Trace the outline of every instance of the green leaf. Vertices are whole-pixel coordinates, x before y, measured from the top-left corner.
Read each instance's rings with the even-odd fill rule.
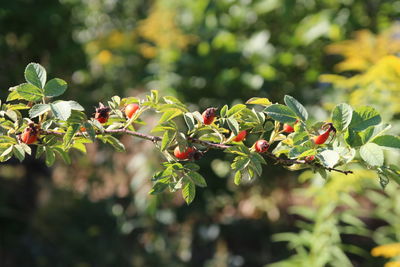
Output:
[[[272,104],[271,103],[268,98],[262,98],[254,97],[250,99],[245,103],[248,104],[255,104],[264,106],[268,106]]]
[[[197,171],[201,168],[196,164],[192,163],[186,163],[184,166],[185,168],[193,171]]]
[[[37,146],[35,157],[36,159],[40,158],[40,157],[45,151],[44,146],[38,145],[40,146]]]
[[[32,150],[31,149],[28,145],[24,143],[22,143],[18,144],[22,147],[26,154],[31,155]]]
[[[240,185],[242,178],[242,172],[240,171],[238,171],[235,173],[234,180],[235,185]]]
[[[65,121],[69,120],[68,119],[71,115],[71,107],[69,102],[67,101],[56,101],[58,102],[51,103],[50,106],[52,112],[54,116],[58,119]]]
[[[168,186],[168,183],[166,182],[161,181],[156,183],[155,183],[149,193],[149,194],[154,195],[162,193]],[[169,178],[166,179],[169,181]]]
[[[84,111],[84,109],[80,104],[75,101],[69,100],[71,101],[66,101],[69,105],[72,110],[83,111]]]
[[[230,109],[227,111],[226,116],[229,117],[233,116],[234,115],[242,110],[246,108],[246,105],[242,104],[239,104],[235,105]]]
[[[63,80],[58,78],[54,78],[47,82],[44,88],[44,92],[47,97],[56,97],[61,95],[66,91],[67,87],[67,83]]]
[[[46,80],[46,75],[47,77],[46,70],[40,64],[34,63],[29,63],[26,68],[24,74],[26,81],[31,84],[39,88],[43,88],[45,86]]]
[[[67,149],[72,143],[73,139],[73,138],[78,131],[80,125],[78,124],[73,124],[68,127],[66,132],[63,138],[63,147]]]
[[[195,123],[196,123],[194,118],[193,115],[194,114],[189,113],[185,113],[184,115],[184,119],[188,128],[189,133],[190,132],[195,129]]]
[[[49,147],[45,147],[45,153],[46,157],[45,162],[47,166],[52,166],[54,164],[55,160],[55,154],[53,150]]]
[[[338,162],[340,158],[339,153],[333,150],[325,150],[323,151],[317,155],[317,158],[321,161],[322,165],[329,168],[333,168]]]
[[[220,113],[221,118],[226,117],[226,113],[228,109],[228,107],[229,106],[225,105],[221,108]]]
[[[7,115],[13,122],[17,122],[18,118],[18,114],[20,114],[13,110],[6,110],[8,111],[4,114]]]
[[[243,145],[235,145],[237,146],[232,146],[224,150],[224,152],[229,153],[235,154],[243,156],[247,156],[251,153],[250,152],[249,148]]]
[[[64,151],[62,148],[58,147],[55,147],[53,148],[55,152],[57,152],[66,164],[71,164],[71,159],[68,153],[69,152]]]
[[[400,185],[400,173],[395,169],[398,169],[394,166],[389,167],[385,166],[382,166],[382,170],[383,174],[389,177],[393,180],[398,184]]]
[[[15,157],[19,159],[20,163],[21,162],[24,160],[25,156],[25,152],[22,146],[18,144],[13,146],[13,153]]]
[[[235,135],[237,135],[239,132],[239,125],[236,119],[232,118],[227,118],[226,120],[228,125],[230,129],[234,134]]]
[[[297,116],[296,115],[289,107],[279,104],[273,104],[266,108],[264,111],[267,115],[273,119],[282,123],[293,123],[297,120]]]
[[[363,144],[362,139],[358,132],[354,131],[353,130],[349,128],[346,132],[344,136],[346,142],[349,146],[354,147],[358,147],[362,145]]]
[[[391,125],[389,124],[380,124],[376,126],[372,126],[363,131],[359,133],[363,141],[363,145],[364,144],[377,137],[382,135],[391,128]]]
[[[19,110],[30,109],[31,107],[23,103],[19,103],[17,104],[8,104],[4,105],[7,109],[14,110]]]
[[[284,100],[285,104],[303,121],[306,121],[308,118],[308,113],[304,106],[294,98],[288,95],[285,95]]]
[[[16,87],[16,91],[21,98],[25,100],[35,102],[41,100],[44,96],[42,90],[34,85],[28,83],[25,83],[21,84]]]
[[[354,111],[353,112],[351,123],[350,122],[349,128],[350,128],[356,131],[362,131],[366,129],[371,126],[378,125],[381,121],[381,117],[378,112],[373,108],[368,106],[365,106],[358,108]]]
[[[30,118],[34,118],[39,116],[44,113],[45,113],[50,110],[50,105],[46,104],[37,104],[33,106],[32,107],[29,111],[29,114]]]
[[[206,187],[207,185],[205,178],[200,174],[197,172],[192,171],[188,173],[188,175],[195,184],[201,187]]]
[[[3,161],[4,161],[10,158],[13,151],[13,149],[14,145],[10,145],[7,149],[4,150],[0,157],[2,160]]]
[[[191,180],[187,179],[185,185],[184,183],[184,187],[182,189],[182,195],[184,199],[188,205],[193,201],[195,197],[196,191],[195,185]]]
[[[242,170],[247,167],[250,162],[251,161],[249,157],[243,156],[239,156],[237,157],[236,157],[231,165],[232,169],[237,170]]]
[[[182,114],[182,111],[178,109],[169,109],[162,115],[159,121],[159,125],[160,124],[164,122],[168,121]]]
[[[371,166],[379,166],[383,165],[384,161],[384,156],[383,151],[379,145],[372,143],[367,143],[360,148],[360,155],[363,160],[368,164]]]
[[[396,136],[388,135],[384,135],[374,138],[372,142],[378,145],[383,147],[390,148],[400,149],[400,137]]]
[[[83,126],[86,130],[87,134],[88,134],[90,139],[93,141],[95,140],[96,134],[95,130],[91,123],[87,122],[86,121],[83,125]]]
[[[165,131],[162,138],[161,149],[161,151],[163,151],[168,148],[174,139],[176,132],[174,131]]]
[[[151,90],[151,98],[153,103],[156,104],[158,103],[159,99],[159,92],[156,90]]]
[[[303,153],[310,150],[310,148],[306,146],[296,146],[294,147],[289,151],[288,156],[290,158],[295,158],[299,157]]]
[[[332,113],[332,118],[333,124],[336,129],[337,130],[341,132],[347,129],[347,128],[350,124],[352,120],[353,110],[351,106],[347,104],[343,103],[337,105],[334,109]]]
[[[10,137],[5,135],[0,135],[0,143],[1,145],[8,144],[15,144],[17,143],[15,139],[15,138]]]
[[[8,102],[11,101],[19,99],[23,99],[18,93],[16,90],[16,88],[19,86],[14,86],[16,87],[12,87],[8,90],[11,91],[7,97],[6,101]]]
[[[263,157],[258,153],[251,153],[250,157],[251,161],[255,161],[261,163],[259,164],[264,164],[266,165],[267,163]]]
[[[390,180],[389,179],[386,175],[380,174],[379,177],[379,182],[383,190],[384,190],[389,183]]]
[[[116,150],[116,151],[120,152],[124,152],[125,150],[125,146],[116,138],[110,135],[108,135],[103,137],[107,143],[111,144]]]

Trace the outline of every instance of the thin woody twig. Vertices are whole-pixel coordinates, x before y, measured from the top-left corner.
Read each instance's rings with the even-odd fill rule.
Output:
[[[264,155],[275,161],[278,164],[289,166],[295,164],[307,164],[311,166],[315,166],[323,168],[330,172],[333,171],[345,174],[345,175],[354,173],[351,171],[341,170],[336,168],[330,167],[326,167],[318,163],[310,163],[305,160],[289,159],[281,158],[277,156],[272,153],[267,151]],[[96,135],[109,134],[126,134],[154,142],[162,141],[161,137],[138,132],[125,129],[107,129],[103,131],[96,131]],[[222,144],[198,139],[191,137],[187,137],[188,141],[202,145],[208,148],[223,150],[228,149],[231,145]],[[39,134],[46,135],[51,135],[64,136],[65,133],[56,131],[45,130],[41,130]],[[81,136],[85,135],[81,132],[76,134],[76,136]]]

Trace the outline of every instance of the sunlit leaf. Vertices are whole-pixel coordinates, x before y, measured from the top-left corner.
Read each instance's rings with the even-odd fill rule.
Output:
[[[349,125],[352,119],[353,111],[352,107],[350,105],[343,103],[341,103],[335,107],[332,113],[332,121],[335,128],[340,132],[346,130]]]
[[[388,135],[384,135],[374,138],[372,142],[380,146],[387,148],[391,148],[400,149],[400,137],[396,136]]]
[[[288,95],[285,95],[284,100],[285,104],[303,121],[306,121],[308,118],[308,113],[304,106],[294,98]]]
[[[384,161],[384,156],[383,151],[380,146],[374,143],[367,143],[360,148],[360,155],[363,160],[368,164],[372,166],[379,166],[383,165]]]
[[[47,77],[46,71],[43,66],[37,63],[29,63],[26,68],[24,74],[26,81],[31,84],[39,88],[43,88],[45,86],[46,80],[46,75]]]
[[[273,104],[265,109],[264,112],[273,119],[282,123],[293,123],[297,120],[297,116],[296,115],[289,107],[279,104]]]
[[[193,201],[195,197],[196,191],[195,185],[191,180],[187,179],[182,189],[182,195],[187,204],[189,204]]]
[[[262,98],[254,97],[250,99],[245,103],[248,104],[255,104],[264,106],[268,106],[272,104],[271,103],[268,98]]]
[[[54,78],[47,82],[45,86],[44,87],[44,94],[48,97],[54,97],[62,95],[66,90],[67,88],[67,83],[63,80],[58,78]]]
[[[40,116],[40,115],[45,113],[50,110],[50,105],[48,104],[36,104],[29,110],[29,114],[30,118],[34,118]]]

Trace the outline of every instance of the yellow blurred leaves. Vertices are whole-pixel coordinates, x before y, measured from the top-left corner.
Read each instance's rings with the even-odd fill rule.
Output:
[[[371,250],[371,255],[375,257],[382,256],[386,258],[391,258],[400,255],[400,243],[391,243],[393,244],[389,244],[381,245],[376,247]]]
[[[157,56],[161,50],[171,50],[176,49],[180,50],[185,49],[188,45],[197,39],[193,36],[184,34],[175,22],[176,15],[176,11],[168,5],[168,1],[156,1],[153,5],[150,11],[150,15],[139,23],[137,30],[137,34],[150,43],[143,43],[139,44],[139,51],[144,57],[153,58]]]
[[[363,30],[356,32],[354,40],[348,40],[327,46],[326,51],[329,54],[338,54],[344,56],[345,60],[335,66],[335,67],[338,72],[347,71],[365,71],[383,58],[388,55],[392,55],[400,51],[400,39],[395,37],[399,30],[400,25],[397,25],[378,35],[375,35],[368,30]]]
[[[98,62],[104,65],[107,64],[111,61],[112,57],[112,53],[108,50],[103,50],[97,55],[96,59]]]
[[[357,71],[359,73],[349,77],[344,75],[320,75],[320,81],[330,83],[338,90],[343,90],[343,96],[352,106],[368,105],[372,105],[384,107],[388,117],[392,117],[395,113],[400,113],[400,58],[394,55],[400,52],[400,26],[396,25],[377,36],[366,30],[357,32],[354,40],[350,40],[344,41],[328,46],[326,50],[330,54],[339,54],[344,56],[344,60],[335,66],[336,70],[340,72],[345,71]]]

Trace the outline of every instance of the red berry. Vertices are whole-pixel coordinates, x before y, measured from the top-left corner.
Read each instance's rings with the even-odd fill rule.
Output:
[[[191,147],[186,148],[186,150],[182,152],[182,150],[181,152],[178,145],[174,150],[174,156],[179,159],[183,160],[191,158],[194,154],[195,150],[196,152],[195,148]]]
[[[254,144],[255,150],[259,153],[263,153],[267,151],[269,147],[269,143],[265,140],[258,140],[257,142],[256,140],[255,146]]]
[[[247,131],[245,130],[243,130],[239,132],[238,135],[233,138],[233,141],[238,142],[239,142],[245,139],[246,135],[247,135]]]
[[[132,116],[136,113],[139,108],[139,105],[134,103],[132,104],[128,104],[125,108],[125,114],[127,118],[132,118]]]
[[[99,107],[97,109],[96,107],[95,119],[101,123],[106,123],[108,120],[110,111],[111,111],[110,107],[105,106],[101,103],[99,103]]]
[[[209,125],[214,121],[215,117],[216,113],[215,115],[217,109],[215,108],[207,108],[202,114],[203,119],[203,123],[206,125]]]
[[[305,159],[306,162],[310,162],[314,161],[315,157],[314,155],[309,155],[311,156],[307,156]]]
[[[314,143],[318,145],[324,144],[329,137],[330,135],[331,129],[326,130],[324,133],[320,134],[322,135],[314,136],[313,139]]]
[[[22,134],[21,133],[20,139],[23,143],[27,144],[31,144],[37,141],[37,130],[34,128],[29,127],[27,128],[26,128]]]
[[[290,125],[285,123],[283,126],[283,131],[287,133],[291,133],[294,132],[294,128]]]
[[[97,117],[96,120],[101,123],[102,123],[102,124],[107,122],[108,120],[108,118],[102,117]]]

